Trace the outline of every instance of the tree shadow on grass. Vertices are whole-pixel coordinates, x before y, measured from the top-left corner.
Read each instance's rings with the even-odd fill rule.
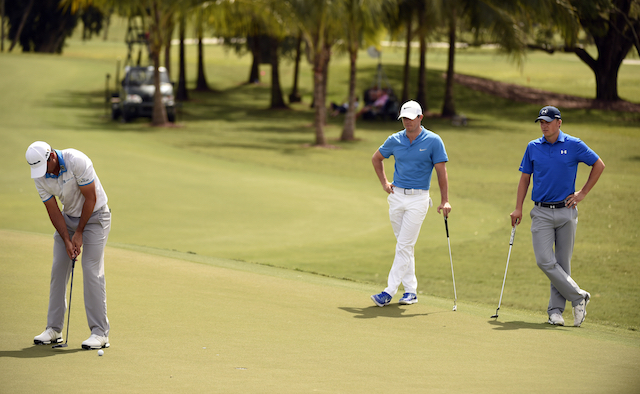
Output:
[[[545,330],[549,329],[553,330],[557,330],[562,328],[562,326],[556,326],[549,324],[546,322],[536,323],[532,323],[520,321],[503,322],[493,319],[487,322],[491,325],[494,326],[493,330],[513,330],[526,329]]]
[[[39,358],[50,357],[55,356],[59,354],[69,354],[83,351],[87,351],[81,348],[69,349],[70,348],[62,349],[54,349],[49,345],[39,346],[35,345],[30,347],[24,348],[20,350],[14,350],[0,351],[0,358],[8,357],[17,358]]]
[[[429,313],[414,314],[412,313],[406,313],[408,310],[398,304],[392,304],[382,308],[374,306],[364,308],[344,307],[340,307],[341,310],[354,314],[354,318],[361,319],[384,318],[407,318],[421,316],[428,316]]]

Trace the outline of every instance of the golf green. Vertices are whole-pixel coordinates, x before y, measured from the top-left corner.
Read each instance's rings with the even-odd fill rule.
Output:
[[[32,345],[32,338],[45,328],[52,237],[39,234],[0,229],[0,252],[4,257],[0,313],[0,391],[10,393],[45,392],[170,392],[269,393],[330,392],[363,393],[402,391],[438,393],[487,393],[504,392],[537,393],[551,390],[586,393],[637,393],[640,386],[640,334],[585,322],[582,328],[549,326],[544,315],[503,308],[497,320],[489,318],[496,310],[459,301],[457,313],[452,311],[452,300],[421,296],[418,304],[403,307],[394,302],[385,308],[375,307],[368,297],[378,290],[371,285],[260,265],[164,250],[115,244],[106,249],[106,268],[111,346],[101,358],[96,351],[81,351],[80,344],[89,334],[83,306],[81,264],[76,265],[68,348],[60,349]]]

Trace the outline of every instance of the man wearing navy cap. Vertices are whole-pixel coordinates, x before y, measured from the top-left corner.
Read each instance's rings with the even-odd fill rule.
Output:
[[[548,307],[549,323],[553,325],[564,325],[563,313],[567,301],[572,303],[575,327],[580,327],[586,316],[586,307],[590,300],[590,293],[580,288],[571,276],[571,262],[578,219],[577,205],[582,201],[596,184],[605,167],[603,160],[581,140],[564,133],[560,129],[562,122],[561,113],[556,107],[546,106],[540,110],[536,122],[540,122],[543,137],[529,142],[520,166],[521,176],[517,191],[516,209],[510,214],[512,226],[519,224],[522,218],[523,203],[533,177],[533,186],[531,198],[535,202],[530,214],[533,247],[537,264],[550,280],[550,298]],[[574,190],[579,162],[585,163],[592,168],[584,186],[579,191]]]
[[[436,170],[441,197],[441,203],[437,209],[438,213],[442,212],[446,218],[452,209],[448,200],[448,179],[446,165],[448,159],[443,142],[438,135],[424,128],[421,124],[423,117],[421,106],[415,101],[409,101],[402,105],[398,119],[402,119],[405,129],[390,136],[374,154],[372,158],[373,167],[381,183],[383,190],[388,193],[389,213],[391,224],[397,241],[394,260],[388,278],[388,285],[383,292],[371,296],[374,303],[381,307],[388,305],[398,290],[400,283],[404,288],[404,294],[398,303],[406,305],[417,303],[417,279],[415,273],[414,247],[417,241],[422,224],[432,203],[429,192],[432,172]],[[388,182],[385,172],[383,160],[388,158],[393,154],[395,161],[395,167],[393,183]]]
[[[107,315],[105,274],[104,269],[104,251],[110,230],[111,213],[107,205],[107,196],[94,169],[92,161],[83,153],[74,149],[56,150],[44,141],[36,141],[28,147],[25,156],[31,170],[31,176],[55,229],[47,326],[43,333],[34,337],[34,345],[44,345],[62,342],[62,330],[66,305],[65,297],[67,284],[72,270],[72,261],[82,253],[82,263],[85,310],[91,334],[82,344],[83,349],[95,349],[106,348],[110,346],[108,338],[110,327]],[[63,207],[61,212],[56,197],[60,199]]]

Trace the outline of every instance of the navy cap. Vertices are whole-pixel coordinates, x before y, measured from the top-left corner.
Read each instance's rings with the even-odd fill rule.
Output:
[[[561,114],[559,110],[555,107],[553,106],[545,106],[539,111],[539,115],[537,119],[534,121],[536,122],[540,120],[544,120],[548,122],[551,122],[556,119],[561,119]]]

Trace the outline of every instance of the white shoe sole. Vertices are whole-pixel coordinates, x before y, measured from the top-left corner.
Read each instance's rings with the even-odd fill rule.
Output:
[[[419,301],[416,299],[412,299],[414,300],[401,300],[400,299],[399,304],[405,305],[409,305],[417,303]]]
[[[103,348],[109,348],[111,344],[107,343],[101,346],[94,346],[82,344],[82,348],[86,350],[95,350]]]
[[[53,343],[57,344],[63,342],[62,338],[56,338],[58,339],[47,341],[42,341],[34,339],[34,344],[37,345],[49,345]]]

